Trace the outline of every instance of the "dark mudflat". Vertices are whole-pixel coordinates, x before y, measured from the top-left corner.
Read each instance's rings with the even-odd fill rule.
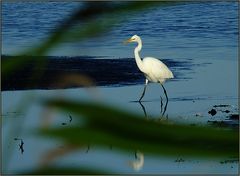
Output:
[[[134,58],[114,59],[107,59],[87,56],[67,57],[50,56],[46,57],[28,56],[23,56],[28,58],[25,63],[20,63],[16,71],[6,74],[2,72],[2,79],[1,90],[14,90],[37,89],[52,89],[67,88],[80,87],[81,85],[73,83],[70,80],[68,84],[59,84],[64,76],[73,75],[84,75],[90,78],[95,85],[100,86],[106,86],[110,85],[114,86],[125,85],[131,85],[140,83],[143,84],[145,79],[142,73],[138,69]],[[188,62],[183,61],[163,60],[171,69],[180,70],[192,69],[192,65]],[[2,67],[7,63],[11,63],[15,62],[21,58],[17,56],[2,56]],[[174,80],[181,79],[188,79],[180,74],[180,73],[174,72],[175,76]]]

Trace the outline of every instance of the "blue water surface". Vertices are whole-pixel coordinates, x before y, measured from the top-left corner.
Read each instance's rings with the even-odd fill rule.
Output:
[[[143,40],[143,47],[142,56],[153,56],[163,58],[186,57],[206,59],[210,58],[236,59],[236,52],[232,52],[232,48],[237,47],[237,37],[238,31],[237,12],[238,6],[237,2],[222,2],[206,2],[182,3],[173,6],[159,7],[154,7],[137,15],[129,14],[120,24],[114,24],[113,30],[100,38],[88,40],[80,43],[63,43],[58,47],[54,49],[46,55],[69,56],[89,55],[100,56],[107,56],[111,58],[119,58],[133,56],[132,51],[134,46],[128,46],[122,45],[122,41],[137,33]],[[30,3],[28,2],[12,3],[2,2],[2,54],[12,55],[29,48],[40,43],[65,19],[83,3],[80,2],[42,2],[38,3],[34,2]]]

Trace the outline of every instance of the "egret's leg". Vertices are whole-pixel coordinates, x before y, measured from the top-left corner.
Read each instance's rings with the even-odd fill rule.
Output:
[[[166,90],[163,85],[162,83],[161,85],[164,91],[166,98],[166,99],[168,103],[168,98]]]
[[[162,96],[160,96],[161,100],[161,111],[162,113],[163,103]]]
[[[146,89],[148,82],[147,78],[146,80],[143,92],[139,100],[139,103],[141,101],[145,94]]]
[[[168,98],[166,90],[164,86],[163,85],[162,83],[161,85],[164,91],[164,93],[166,97],[166,102],[162,116],[163,115],[164,115],[166,111],[168,103]]]
[[[162,115],[163,117],[167,109],[168,101],[167,99],[165,106],[164,107],[164,111],[163,111]]]

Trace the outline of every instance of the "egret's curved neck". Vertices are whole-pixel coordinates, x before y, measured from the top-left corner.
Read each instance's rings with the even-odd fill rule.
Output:
[[[139,52],[141,51],[142,47],[142,41],[140,40],[138,40],[138,45],[134,50],[135,59],[138,67],[140,70],[140,71],[144,72],[144,69],[143,62],[140,57]]]

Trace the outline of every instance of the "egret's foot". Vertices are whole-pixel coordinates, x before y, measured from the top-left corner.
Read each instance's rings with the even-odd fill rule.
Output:
[[[131,103],[139,103],[139,100],[135,100],[133,101],[128,101]]]
[[[143,111],[146,118],[148,118],[145,107],[144,106],[141,102],[140,100],[139,102],[140,106],[141,106]]]

